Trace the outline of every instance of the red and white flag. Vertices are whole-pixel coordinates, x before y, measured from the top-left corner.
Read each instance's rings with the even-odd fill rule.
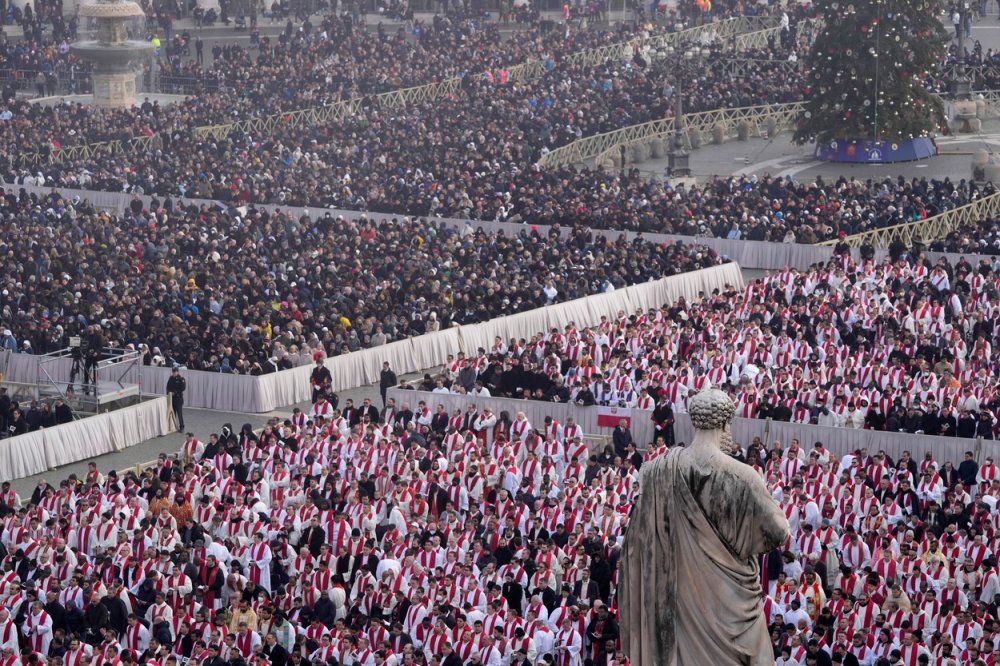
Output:
[[[621,420],[625,419],[627,427],[631,425],[631,413],[632,409],[627,407],[605,406],[598,406],[597,417],[597,426],[605,428],[614,428],[618,426]]]

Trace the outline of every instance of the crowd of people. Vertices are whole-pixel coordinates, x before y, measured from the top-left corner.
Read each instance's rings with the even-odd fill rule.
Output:
[[[12,333],[2,346],[19,352],[44,353],[66,347],[69,336],[93,337],[92,348],[133,346],[143,352],[147,363],[238,374],[261,374],[310,362],[315,353],[332,356],[460,324],[480,321],[721,263],[716,251],[690,243],[657,243],[608,237],[580,228],[562,239],[558,228],[545,233],[525,227],[516,236],[408,219],[376,222],[363,215],[350,219],[324,214],[295,216],[259,209],[225,211],[158,200],[148,209],[139,199],[125,216],[111,216],[82,201],[66,201],[55,194],[43,199],[10,190],[0,200],[0,253],[11,258],[0,269],[0,324]]]
[[[215,46],[211,66],[171,58],[173,75],[203,81],[208,92],[173,108],[149,103],[134,111],[98,113],[83,108],[39,110],[14,101],[6,111],[9,145],[48,146],[51,151],[90,141],[153,136],[159,149],[62,161],[38,169],[10,162],[2,172],[6,182],[210,198],[236,203],[271,202],[411,214],[684,233],[808,243],[919,218],[978,197],[975,186],[942,182],[839,184],[835,188],[806,184],[763,193],[757,183],[739,183],[743,191],[719,191],[706,200],[699,189],[679,192],[634,170],[624,173],[569,169],[538,170],[533,164],[548,151],[577,139],[673,113],[676,72],[654,52],[636,50],[630,59],[584,66],[561,63],[563,55],[604,43],[622,42],[636,35],[623,29],[609,33],[568,29],[561,40],[534,30],[524,39],[501,41],[497,33],[472,22],[449,21],[421,30],[418,42],[380,33],[377,41],[348,19],[329,17],[318,26],[295,30],[291,24],[275,43],[262,42],[256,59],[248,48]],[[798,100],[806,86],[803,72],[786,68],[800,47],[791,28],[769,48],[755,52],[740,76],[734,76],[727,60],[714,51],[697,75],[684,79],[688,111]],[[224,139],[198,138],[190,129],[279,110],[288,111],[449,77],[463,77],[462,93],[396,110],[379,109],[373,102],[365,116],[349,116],[323,127],[277,126],[265,139],[252,132],[234,132]],[[504,84],[507,67],[532,57],[547,63],[548,72],[538,80]],[[472,47],[472,56],[457,60],[451,55]],[[238,88],[241,99],[226,103]],[[795,15],[793,26],[808,14]]]
[[[439,375],[440,386],[423,386],[428,390],[524,398],[580,405],[611,405],[652,410],[655,422],[671,421],[676,411],[686,411],[687,395],[710,385],[727,390],[737,405],[737,416],[817,425],[994,440],[1000,433],[997,371],[1000,366],[1000,284],[996,264],[936,261],[912,255],[855,263],[845,251],[826,263],[802,271],[787,269],[753,281],[742,290],[731,287],[690,302],[680,301],[649,312],[609,313],[598,326],[579,330],[571,324],[519,340],[497,340],[492,348],[450,359]]]
[[[193,63],[173,51],[163,56],[165,75],[180,73],[206,79],[206,86],[219,88],[162,108],[157,105],[155,115],[144,109],[99,109],[74,103],[52,107],[37,107],[24,100],[6,99],[10,117],[1,129],[0,140],[27,152],[156,134],[164,141],[189,141],[192,128],[230,123],[240,120],[308,108],[461,76],[475,78],[483,72],[499,70],[534,59],[549,60],[582,50],[636,38],[636,34],[623,27],[616,30],[584,30],[568,25],[564,31],[544,34],[536,27],[519,32],[516,39],[504,39],[495,24],[481,24],[470,20],[458,21],[443,17],[420,31],[419,39],[408,39],[402,33],[370,35],[365,24],[356,24],[349,16],[328,15],[315,27],[306,20],[296,29],[290,22],[277,39],[261,39],[254,48],[217,44],[211,51],[211,65],[201,66],[195,46]],[[48,53],[63,51],[61,42],[42,42],[40,47]],[[136,161],[150,156],[132,155]],[[71,51],[66,57],[75,62]],[[44,125],[39,114],[46,114]]]
[[[179,138],[149,155],[155,164],[133,163],[132,155],[106,156],[51,165],[38,174],[11,166],[4,175],[9,182],[111,190],[132,189],[161,196],[210,198],[237,203],[269,201],[396,213],[549,224],[583,224],[594,227],[807,243],[927,217],[993,191],[964,181],[891,180],[794,183],[787,179],[718,179],[702,187],[680,189],[642,177],[638,169],[620,173],[587,169],[540,170],[533,164],[550,147],[669,113],[674,93],[666,65],[644,66],[639,53],[631,63],[588,66],[556,66],[538,81],[504,87],[489,78],[467,77],[462,96],[429,102],[393,114],[376,110],[364,117],[347,117],[322,128],[277,127],[266,142],[250,132],[219,140]],[[706,108],[794,98],[800,82],[759,68],[746,78],[729,78],[727,67],[718,63],[690,85],[702,92],[695,101]],[[244,53],[235,49],[219,59],[242,62]],[[147,105],[150,119],[166,111]],[[483,117],[497,118],[483,129]],[[522,118],[513,124],[498,119]]]
[[[674,445],[659,434],[655,443],[635,441],[623,423],[603,450],[589,448],[587,435],[573,421],[530,424],[520,412],[511,421],[471,402],[465,410],[431,412],[432,404],[344,404],[336,408],[321,393],[310,408],[269,422],[260,433],[226,424],[203,440],[189,432],[179,450],[140,472],[101,472],[93,462],[85,473],[52,485],[41,479],[23,503],[7,481],[0,486],[2,573],[0,580],[0,651],[6,665],[51,664],[338,665],[628,665],[618,639],[616,588],[620,547],[641,482],[641,467]],[[899,460],[861,449],[838,460],[818,441],[813,448],[756,440],[735,447],[733,455],[759,471],[788,517],[793,533],[785,545],[763,557],[764,605],[779,665],[831,664],[973,666],[992,663],[1000,602],[1000,583],[993,526],[1000,489],[1000,470],[991,455],[979,466],[970,451],[962,461],[938,461],[933,452],[905,452]],[[654,402],[671,389],[651,385]]]
[[[724,260],[714,250],[692,243],[659,244],[575,228],[563,239],[559,227],[543,232],[527,226],[514,236],[405,218],[379,222],[361,215],[346,220],[320,211],[301,216],[255,208],[235,209],[189,205],[170,197],[144,202],[137,197],[124,215],[106,214],[85,201],[64,200],[56,193],[42,198],[10,189],[0,202],[6,230],[0,236],[0,250],[21,260],[5,262],[0,278],[0,322],[14,333],[9,348],[41,354],[65,347],[67,339],[97,325],[108,344],[141,346],[149,363],[240,374],[260,374],[308,363],[316,352],[335,355],[458,324],[472,323],[712,265]],[[963,182],[912,180],[814,182],[804,186],[787,179],[734,177],[664,192],[662,218],[676,220],[675,233],[755,240],[783,240],[796,229],[832,238],[895,222],[921,219],[992,191]]]
[[[945,238],[930,243],[929,246],[932,250],[962,253],[972,253],[986,255],[1000,255],[1000,220],[995,219],[987,216],[960,226],[947,234]]]
[[[32,400],[26,404],[22,404],[9,396],[7,387],[0,387],[0,439],[16,436],[73,421],[73,412],[69,405],[61,398],[50,400]]]
[[[840,246],[828,263],[784,271],[645,312],[607,314],[597,326],[557,328],[456,355],[418,387],[434,394],[468,394],[468,407],[449,413],[430,398],[398,405],[382,390],[382,407],[324,396],[320,380],[314,404],[258,431],[225,423],[215,434],[187,433],[180,449],[144,471],[101,472],[96,464],[54,485],[41,480],[23,503],[8,481],[0,484],[0,666],[323,666],[627,666],[616,622],[617,561],[645,464],[677,444],[672,422],[692,394],[713,385],[730,393],[740,417],[990,440],[1000,435],[1000,263],[937,262],[898,246],[880,263],[867,247],[858,263]],[[332,356],[718,264],[728,259],[697,243],[657,243],[594,229],[670,232],[703,237],[810,243],[927,217],[995,192],[965,181],[729,178],[678,188],[626,171],[537,169],[538,157],[573,140],[671,114],[678,91],[671,64],[639,48],[623,61],[568,65],[566,54],[637,37],[631,30],[532,29],[511,40],[473,20],[441,18],[406,35],[370,34],[348,14],[248,46],[217,46],[209,64],[165,54],[166,74],[198,81],[198,95],[178,105],[113,111],[28,105],[8,93],[0,113],[1,175],[15,185],[0,196],[0,349],[43,354],[82,337],[88,349],[133,346],[146,363],[238,374],[265,374]],[[1000,582],[995,527],[1000,471],[992,458],[937,461],[933,451],[889,455],[860,449],[838,460],[823,444],[740,442],[732,454],[759,471],[792,524],[788,544],[762,559],[766,614],[780,666],[824,665],[991,666],[1000,647]],[[786,63],[797,58],[794,24],[808,15],[800,8],[785,33],[737,77],[715,50],[701,71],[683,81],[688,111],[801,100],[808,79]],[[495,413],[475,400],[493,396],[650,410],[655,441],[639,443],[623,423],[602,450],[573,421],[530,424],[523,413]],[[366,95],[365,113],[312,127],[278,126],[267,136],[235,131],[223,139],[198,138],[193,128],[332,103]],[[24,168],[16,154],[139,136],[158,137],[159,148],[148,153],[101,154]],[[65,403],[15,405],[0,387],[0,431],[18,434],[73,418]],[[73,58],[36,34],[34,43],[0,44],[0,63],[57,75]],[[21,184],[141,192],[121,215],[104,212],[86,200],[28,194]],[[463,78],[458,94],[397,109],[379,109],[372,95],[451,77]],[[942,247],[981,252],[1000,246],[993,220],[943,240]],[[428,221],[431,215],[526,222],[517,235]],[[397,219],[264,210],[261,202],[388,212]],[[507,82],[508,68],[535,57],[547,64],[538,80]],[[226,202],[215,207],[184,202],[194,196]]]
[[[53,95],[66,92],[74,93],[89,90],[90,66],[70,56],[69,38],[65,37],[60,41],[45,39],[39,42],[9,39],[0,32],[0,86],[3,90],[3,100],[13,99],[20,91],[39,96]]]
[[[491,24],[437,17],[432,25],[416,25],[416,40],[380,30],[375,39],[350,17],[331,14],[317,25],[289,23],[278,39],[249,46],[215,46],[209,66],[174,52],[163,61],[167,77],[196,81],[201,93],[186,102],[167,107],[147,103],[135,110],[101,111],[75,106],[40,109],[12,99],[1,113],[0,140],[15,149],[0,172],[6,182],[208,198],[237,203],[262,202],[333,207],[413,215],[428,215],[686,233],[721,229],[716,235],[803,242],[831,239],[840,226],[857,231],[910,220],[880,184],[860,186],[859,199],[879,198],[849,225],[831,218],[826,206],[803,216],[795,201],[772,222],[761,202],[745,217],[725,214],[730,194],[712,206],[720,212],[685,230],[693,219],[676,213],[691,206],[670,188],[633,170],[627,174],[566,168],[541,171],[533,165],[544,153],[578,139],[673,113],[677,68],[655,51],[636,49],[630,58],[587,65],[565,63],[564,55],[596,46],[635,39],[653,30],[674,30],[680,21],[603,31],[566,27],[554,33],[535,28],[506,41]],[[687,111],[797,101],[808,88],[804,71],[786,67],[809,43],[797,30],[810,11],[800,6],[784,16],[787,29],[766,48],[743,54],[752,60],[737,77],[714,43],[711,54],[692,76],[683,77]],[[193,128],[316,106],[366,96],[366,111],[321,126],[277,125],[265,138],[253,131],[234,131],[222,139],[208,139]],[[18,162],[39,147],[47,154],[74,145],[138,137],[154,137],[153,148],[60,160],[48,165]],[[461,93],[396,109],[380,109],[371,95],[451,77],[463,79]],[[949,206],[940,191],[963,202],[975,195],[965,186],[935,183],[933,200],[910,206],[919,214]],[[545,62],[547,73],[539,79],[506,83],[509,67],[533,59]],[[43,54],[60,59],[66,42],[44,48]],[[844,201],[830,205],[838,219]],[[841,194],[823,191],[827,199]]]
[[[670,114],[673,107],[675,74],[658,53],[639,50],[622,60],[584,66],[562,63],[565,54],[608,43],[622,42],[671,25],[605,32],[572,29],[502,41],[491,30],[450,23],[421,30],[418,42],[383,34],[375,41],[351,21],[330,17],[314,29],[287,29],[275,45],[263,43],[255,59],[247,48],[218,47],[211,67],[172,62],[176,75],[205,76],[207,93],[166,109],[150,103],[134,111],[99,112],[78,107],[41,110],[13,101],[3,114],[7,118],[5,144],[25,148],[2,169],[6,182],[216,198],[225,201],[294,203],[408,214],[571,223],[591,209],[598,211],[582,221],[605,227],[660,226],[651,219],[659,211],[642,203],[662,186],[636,177],[628,182],[628,197],[644,209],[638,226],[633,211],[616,211],[616,194],[625,186],[612,174],[539,173],[532,165],[547,151],[582,137]],[[319,127],[277,126],[266,139],[253,132],[234,132],[221,140],[207,140],[190,131],[195,127],[303,108],[453,76],[463,77],[462,93],[396,110],[380,109],[373,99],[368,113]],[[787,75],[785,53],[795,51],[794,22],[773,48],[778,64],[759,64],[743,77],[734,77],[715,52],[698,74],[685,80],[689,110],[800,100],[805,85],[801,73]],[[61,160],[49,165],[18,162],[41,145],[44,153],[93,141],[153,136],[159,149]],[[546,63],[547,73],[539,79],[506,83],[509,66],[533,59]],[[415,136],[430,138],[416,145]]]

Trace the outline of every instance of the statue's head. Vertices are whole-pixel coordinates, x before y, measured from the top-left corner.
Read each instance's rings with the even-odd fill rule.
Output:
[[[728,395],[722,391],[713,388],[701,391],[694,396],[689,403],[689,413],[693,426],[700,430],[722,430],[732,422],[736,409],[735,405]]]

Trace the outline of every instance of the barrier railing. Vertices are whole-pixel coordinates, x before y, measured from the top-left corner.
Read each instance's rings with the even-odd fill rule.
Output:
[[[818,245],[832,246],[844,241],[854,248],[867,244],[879,248],[888,247],[891,242],[898,239],[909,247],[917,240],[925,243],[944,238],[950,233],[966,225],[975,224],[985,218],[994,218],[1000,216],[1000,192],[922,220],[873,230],[849,236],[841,240],[826,241]]]
[[[766,68],[769,75],[793,75],[804,71],[806,64],[802,61],[795,61],[771,59],[759,59],[734,57],[726,60],[721,63],[722,68],[731,76],[735,78],[747,77],[756,73],[762,68]]]
[[[1000,80],[1000,66],[990,63],[984,63],[982,64],[969,64],[964,67],[964,72],[973,82],[980,81]],[[945,80],[950,80],[955,77],[961,72],[962,68],[958,63],[949,63],[944,65],[942,73]]]
[[[148,148],[144,144],[151,141],[151,137],[140,137],[135,139],[102,141],[78,145],[51,147],[46,151],[41,151],[33,153],[22,153],[8,156],[14,166],[26,167],[42,163],[55,163],[65,160],[90,159],[103,154],[120,154]]]
[[[778,20],[774,17],[734,17],[678,31],[666,33],[655,33],[645,37],[639,37],[615,44],[602,46],[574,53],[561,58],[557,63],[564,66],[601,64],[609,60],[619,61],[631,58],[635,50],[649,49],[654,51],[687,43],[717,44],[726,49],[740,49],[732,39],[744,33],[772,30],[777,28]],[[541,77],[546,71],[545,61],[536,60],[511,67],[508,72],[508,77],[511,82],[533,80]]]
[[[55,76],[54,80],[47,79],[43,86],[43,90],[46,95],[87,93],[91,92],[91,80],[89,72],[83,71],[70,72],[59,69],[53,72]],[[42,73],[48,75],[50,72],[39,69],[30,69],[0,68],[0,81],[20,91],[36,92],[38,74]]]
[[[372,99],[381,108],[396,109],[457,93],[461,86],[461,79],[456,77],[438,82],[384,93],[370,97],[362,97],[339,101],[320,107],[315,107],[246,119],[231,123],[198,127],[193,130],[195,136],[201,138],[222,138],[235,131],[251,132],[257,134],[273,132],[276,127],[302,127],[334,122],[360,112],[366,99]],[[601,46],[571,54],[559,59],[558,64],[593,64],[630,58],[635,48],[649,46],[656,48],[693,41],[709,43],[720,39],[724,45],[727,40],[744,32],[773,29],[778,19],[771,17],[735,17],[673,33],[655,34],[612,45]],[[16,166],[28,166],[97,155],[103,150],[118,154],[149,149],[148,145],[131,139],[93,144],[90,151],[84,150],[84,146],[75,147],[77,152],[65,153],[61,151],[21,153],[14,160]],[[546,62],[533,61],[511,67],[508,72],[508,80],[512,82],[536,80],[546,73]]]
[[[361,112],[366,98],[353,98],[321,107],[315,107],[243,120],[228,124],[198,127],[194,131],[195,136],[202,138],[218,138],[226,136],[235,131],[253,133],[270,133],[277,127],[303,127],[328,123],[338,121]],[[462,79],[452,78],[444,81],[411,88],[396,90],[376,95],[370,98],[375,106],[384,109],[397,109],[450,95],[459,91]]]
[[[779,40],[781,33],[780,23],[752,31],[748,31],[735,35],[732,46],[737,51],[742,51],[765,48],[769,47],[772,39]],[[795,27],[795,41],[811,43],[817,31],[819,24],[818,19],[806,19],[799,22]]]
[[[1000,109],[1000,90],[983,90],[979,91],[972,92],[973,100],[981,97],[987,106],[995,110]]]
[[[781,30],[780,25],[765,29],[736,35],[733,41],[733,48],[738,51],[753,49],[764,48],[768,46],[771,39],[779,37]]]
[[[674,131],[672,119],[667,118],[628,127],[603,134],[587,137],[553,150],[539,160],[538,165],[543,168],[581,164],[590,160],[600,162],[623,147],[628,148],[642,141],[672,137]],[[721,109],[685,115],[685,142],[690,148],[690,135],[695,132],[704,133],[718,126],[728,133],[741,123],[747,123],[749,136],[766,136],[765,132],[789,129],[803,106],[797,102],[793,103],[728,109]],[[724,45],[739,53],[767,47],[769,38],[780,35],[781,27],[772,22],[762,29],[729,34],[722,37]],[[727,59],[726,66],[734,76],[745,76],[751,73],[754,63],[766,63],[770,66],[776,65],[791,74],[802,70],[805,65],[801,62],[734,58]],[[799,21],[796,27],[796,39],[810,39],[820,24],[815,18]],[[724,41],[730,37],[734,38],[731,43]]]
[[[201,76],[166,74],[160,73],[159,78],[159,91],[168,94],[193,94],[206,92],[214,93],[226,87],[226,83],[213,76]]]
[[[622,128],[602,134],[589,136],[553,150],[540,158],[536,165],[542,168],[555,168],[592,162],[599,163],[607,158],[613,158],[622,147],[629,148],[640,142],[673,137],[673,118],[666,118]],[[765,132],[786,130],[792,128],[803,107],[803,102],[714,110],[684,115],[686,147],[691,148],[690,135],[711,133],[717,126],[727,135],[746,122],[746,137],[766,136]],[[1000,91],[985,90],[972,93],[976,98],[981,97],[987,106],[995,110],[1000,109]],[[734,62],[731,67],[740,67]],[[703,137],[706,144],[709,137]]]
[[[684,131],[686,144],[690,145],[692,134],[710,134],[718,128],[727,135],[743,126],[748,136],[766,136],[770,133],[792,127],[803,107],[803,103],[792,103],[714,110],[684,115]],[[623,147],[627,149],[641,142],[672,137],[675,130],[673,117],[630,126],[610,132],[584,138],[554,150],[543,156],[537,163],[540,168],[550,168],[580,164],[593,160],[598,163],[607,158],[613,158]]]

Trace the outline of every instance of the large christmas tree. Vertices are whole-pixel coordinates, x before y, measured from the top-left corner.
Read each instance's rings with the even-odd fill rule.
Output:
[[[800,144],[814,141],[822,144],[837,140],[872,140],[897,142],[927,135],[943,123],[943,107],[940,99],[922,86],[930,75],[939,75],[949,39],[940,19],[944,8],[941,0],[817,0],[816,6],[824,24],[808,59],[810,90],[793,139]]]

